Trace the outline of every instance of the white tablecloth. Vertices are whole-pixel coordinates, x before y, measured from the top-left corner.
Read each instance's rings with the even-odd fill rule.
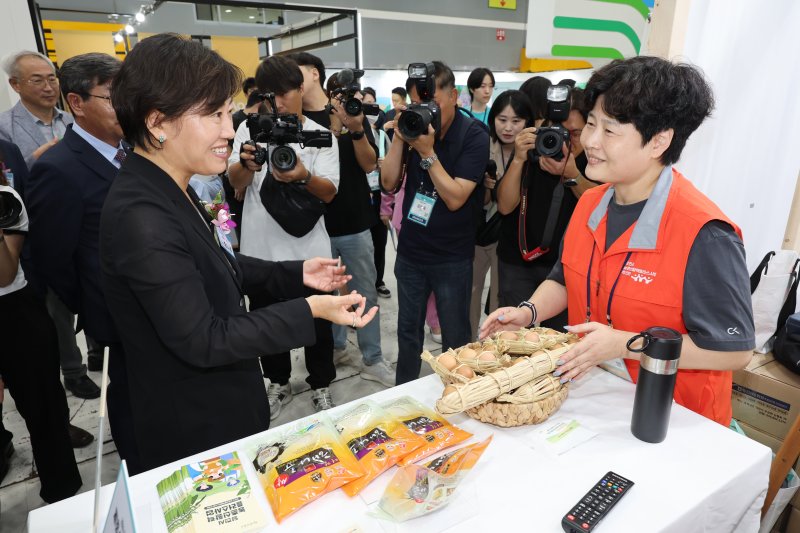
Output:
[[[431,515],[395,526],[371,517],[363,497],[348,498],[341,490],[332,492],[300,509],[278,526],[281,531],[316,532],[364,531],[369,532],[483,531],[518,530],[561,533],[560,518],[610,469],[636,483],[597,528],[601,532],[629,532],[758,531],[760,509],[767,489],[771,450],[674,403],[667,440],[659,444],[647,444],[633,437],[629,429],[635,386],[600,370],[593,370],[589,375],[572,385],[569,396],[557,414],[565,416],[598,433],[596,437],[559,456],[530,446],[526,437],[535,426],[505,429],[484,424],[462,415],[450,417],[450,421],[475,434],[470,443],[494,433],[493,441],[465,481],[461,501]],[[184,464],[234,450],[241,451],[250,439],[243,439],[130,478],[131,490],[139,531],[167,532],[156,493],[156,483]],[[92,520],[93,491],[31,512],[28,518],[29,532],[90,532]],[[443,389],[436,375],[428,377],[369,396],[379,402],[408,394],[432,407]],[[392,476],[394,469],[376,480],[365,492],[378,494]],[[262,491],[255,491],[271,522],[267,530],[277,529]],[[101,501],[107,508],[114,486],[102,487]],[[254,487],[259,487],[250,464],[245,465]],[[352,405],[339,406],[332,414]]]

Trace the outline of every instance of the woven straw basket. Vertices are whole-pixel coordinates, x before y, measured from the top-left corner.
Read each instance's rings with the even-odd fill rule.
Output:
[[[562,333],[546,328],[533,328],[511,333],[505,332],[481,343],[472,343],[456,350],[449,350],[439,358],[448,357],[447,362],[456,366],[449,369],[427,351],[420,356],[439,375],[446,387],[442,398],[436,402],[436,409],[443,414],[463,412],[475,419],[503,427],[509,427],[543,422],[559,408],[568,395],[568,388],[552,375],[558,359],[578,339],[575,335]],[[475,352],[490,352],[495,355],[495,360],[481,361],[475,358]],[[464,373],[469,374],[472,369],[474,377],[465,377]]]

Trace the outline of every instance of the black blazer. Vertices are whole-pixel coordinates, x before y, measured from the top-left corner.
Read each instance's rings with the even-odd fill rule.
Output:
[[[315,343],[314,323],[307,301],[298,298],[246,313],[243,294],[251,290],[266,290],[279,299],[309,294],[302,282],[302,261],[275,263],[239,255],[229,260],[215,241],[208,222],[165,171],[134,152],[128,156],[107,197],[101,220],[100,252],[106,301],[116,324],[124,351],[124,361],[111,360],[111,365],[123,363],[128,383],[134,430],[143,468],[149,469],[269,428],[269,408],[258,356],[284,352],[292,348]],[[187,193],[197,200],[190,187]]]
[[[29,240],[32,260],[38,280],[51,288],[72,312],[79,315],[78,330],[84,327],[88,335],[105,346],[117,341],[116,330],[107,309],[100,281],[99,238],[101,210],[118,169],[71,128],[70,124],[62,141],[44,153],[32,166],[26,190],[26,199],[30,220]]]

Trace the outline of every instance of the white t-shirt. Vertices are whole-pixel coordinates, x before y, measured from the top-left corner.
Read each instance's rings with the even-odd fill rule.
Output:
[[[12,283],[4,287],[0,287],[0,297],[17,291],[25,287],[27,284],[22,267],[19,264],[16,276]],[[28,233],[29,222],[26,210],[23,203],[22,213],[16,225],[6,229]],[[17,192],[11,186],[0,185],[0,191],[6,191],[11,192],[22,204],[22,200]]]
[[[319,218],[314,228],[307,234],[299,238],[289,235],[268,212],[261,201],[260,190],[266,175],[266,164],[261,171],[255,173],[253,181],[247,188],[244,202],[240,249],[243,254],[271,261],[294,260],[302,260],[315,257],[331,257],[331,247],[323,216]],[[339,164],[337,140],[334,136],[332,146],[325,148],[302,148],[297,144],[289,144],[309,171],[315,176],[329,180],[338,190],[339,180]],[[235,135],[232,153],[229,159],[229,166],[239,161],[240,145],[251,137],[245,121],[239,127]],[[303,130],[325,130],[327,129],[306,117],[303,123]],[[260,147],[266,145],[259,142]]]

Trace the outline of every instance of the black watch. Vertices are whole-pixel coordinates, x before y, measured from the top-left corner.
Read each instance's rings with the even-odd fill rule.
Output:
[[[356,141],[362,139],[365,135],[365,131],[363,130],[359,132],[351,131],[351,138]]]
[[[516,307],[520,308],[524,307],[529,308],[532,314],[532,318],[530,322],[525,328],[531,328],[535,325],[537,318],[538,313],[535,306],[531,301],[526,300],[522,302]]]

